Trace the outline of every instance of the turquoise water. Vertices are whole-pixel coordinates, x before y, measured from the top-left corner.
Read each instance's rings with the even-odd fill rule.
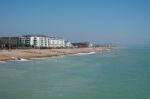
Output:
[[[63,56],[43,59],[39,60],[35,60],[26,62],[9,62],[0,64],[0,99],[150,99],[150,49],[133,49],[115,49],[111,51],[101,53],[97,53],[96,55],[69,56]]]

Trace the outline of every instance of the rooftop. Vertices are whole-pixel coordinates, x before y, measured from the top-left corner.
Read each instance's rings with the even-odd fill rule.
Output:
[[[47,37],[49,36],[43,35],[23,35],[23,37]]]

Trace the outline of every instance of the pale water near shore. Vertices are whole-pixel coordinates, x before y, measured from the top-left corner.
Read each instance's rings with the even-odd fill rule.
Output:
[[[29,61],[23,62],[16,62],[16,61],[4,63],[0,63],[0,99],[150,99],[150,49],[118,49],[102,53],[93,54],[95,55],[65,56],[55,57],[38,60]]]

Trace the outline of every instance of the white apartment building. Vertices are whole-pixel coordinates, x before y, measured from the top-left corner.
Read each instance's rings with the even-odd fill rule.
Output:
[[[65,40],[61,37],[49,37],[49,47],[52,48],[58,48],[65,47]]]
[[[48,45],[49,42],[49,40],[48,36],[42,35],[25,35],[21,38],[25,39],[25,45],[35,47],[49,47],[49,43]],[[23,39],[23,41],[24,41],[24,40]]]

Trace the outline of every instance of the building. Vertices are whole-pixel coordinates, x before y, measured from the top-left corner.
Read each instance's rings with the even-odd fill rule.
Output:
[[[49,40],[48,36],[42,35],[23,35],[25,36],[21,37],[21,44],[25,44],[26,47],[35,47],[48,48],[49,47],[49,43],[48,40]]]
[[[89,43],[89,46],[87,47],[94,47],[94,44],[93,43]]]
[[[26,47],[26,37],[19,37],[19,47]]]
[[[67,41],[65,41],[65,47],[68,48],[72,48],[73,46],[71,42]]]
[[[65,40],[61,37],[49,37],[49,47],[52,48],[61,48],[65,47]]]
[[[93,46],[93,44],[88,42],[80,42],[76,43],[72,43],[73,47],[80,48],[94,47]]]
[[[2,48],[8,48],[8,49],[12,48],[16,48],[19,47],[19,37],[0,37],[0,48],[4,49]]]

